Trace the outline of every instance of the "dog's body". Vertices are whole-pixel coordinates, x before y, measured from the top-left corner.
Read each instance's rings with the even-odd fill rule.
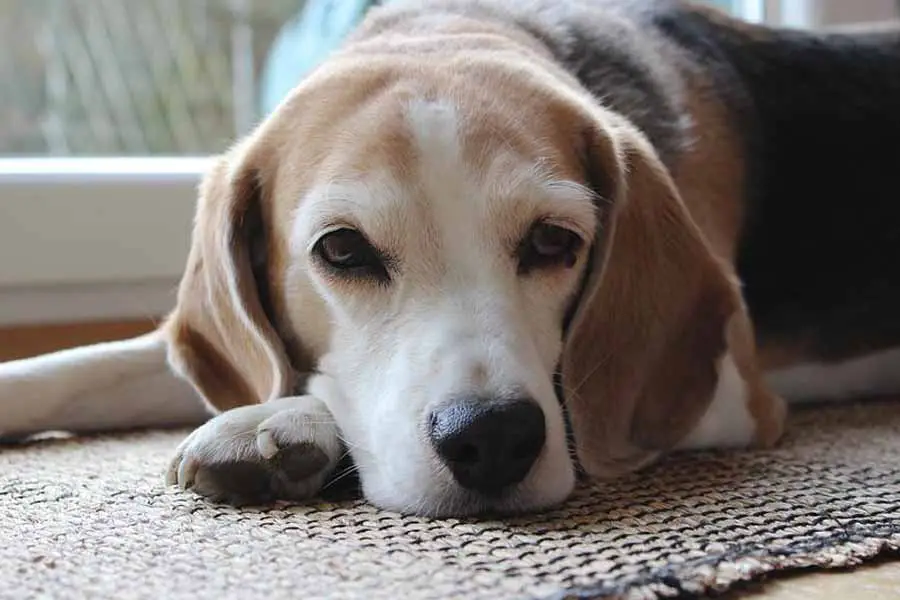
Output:
[[[0,366],[0,433],[24,434],[51,428],[85,430],[199,422],[195,391],[219,414],[182,443],[168,477],[209,496],[239,501],[315,494],[339,460],[342,440],[359,468],[366,497],[383,507],[429,514],[532,509],[560,502],[575,481],[557,396],[566,402],[578,457],[588,473],[601,478],[637,468],[672,449],[769,445],[782,434],[782,399],[839,399],[900,391],[900,271],[891,260],[900,254],[897,193],[900,159],[900,33],[847,37],[779,31],[744,24],[711,10],[675,1],[404,0],[373,11],[345,47],[306,79],[272,117],[214,168],[201,192],[193,247],[176,308],[158,333],[138,339]],[[149,411],[126,397],[154,379],[168,394]],[[171,365],[192,387],[159,374],[167,348]]]

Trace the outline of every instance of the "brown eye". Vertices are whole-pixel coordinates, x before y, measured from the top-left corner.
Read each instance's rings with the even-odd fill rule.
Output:
[[[527,273],[536,268],[543,268],[556,266],[573,267],[577,260],[577,252],[583,243],[581,238],[569,229],[543,222],[538,222],[532,226],[522,243],[519,250],[519,273]]]
[[[315,245],[313,251],[328,267],[341,274],[353,276],[369,276],[384,280],[389,278],[385,262],[378,250],[374,248],[361,232],[353,229],[339,229],[321,237]]]

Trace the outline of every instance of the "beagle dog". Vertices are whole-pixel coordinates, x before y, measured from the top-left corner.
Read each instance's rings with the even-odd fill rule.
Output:
[[[398,0],[372,10],[345,44],[302,82],[257,129],[217,160],[201,184],[191,249],[175,308],[157,331],[141,338],[80,348],[0,366],[0,433],[16,437],[53,428],[79,432],[153,426],[200,425],[177,449],[167,480],[215,500],[239,503],[305,499],[318,493],[347,452],[368,500],[388,510],[437,516],[537,510],[565,501],[576,481],[576,463],[590,478],[605,479],[638,469],[668,452],[686,449],[770,446],[780,439],[788,400],[841,399],[900,391],[900,33],[845,35],[778,30],[744,23],[703,5],[675,0]]]

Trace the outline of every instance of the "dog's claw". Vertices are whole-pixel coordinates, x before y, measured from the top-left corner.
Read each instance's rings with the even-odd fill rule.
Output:
[[[271,459],[279,452],[280,448],[275,441],[273,434],[270,430],[258,430],[256,441],[258,451],[266,459]]]
[[[193,486],[195,478],[199,465],[195,460],[189,458],[181,461],[177,472],[178,482],[183,489],[189,489]]]

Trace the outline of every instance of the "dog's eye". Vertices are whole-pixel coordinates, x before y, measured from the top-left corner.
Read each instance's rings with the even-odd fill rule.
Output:
[[[577,252],[581,246],[582,240],[577,234],[566,228],[544,222],[538,222],[532,226],[519,248],[519,273],[526,273],[536,268],[556,266],[573,267],[577,260]]]
[[[345,228],[333,231],[321,237],[314,247],[314,252],[330,267],[337,271],[348,274],[372,276],[382,280],[388,279],[388,275],[384,260],[379,252],[372,245],[360,231]]]

